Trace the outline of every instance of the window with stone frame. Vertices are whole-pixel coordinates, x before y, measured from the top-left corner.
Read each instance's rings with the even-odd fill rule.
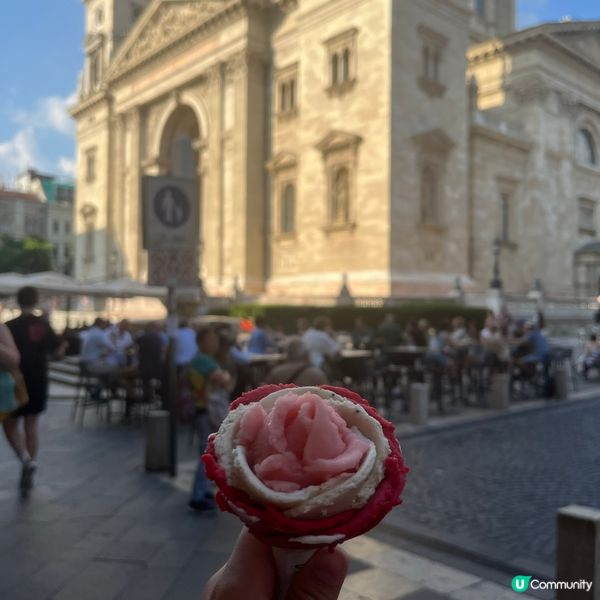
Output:
[[[597,232],[596,223],[596,203],[592,200],[585,198],[579,198],[578,205],[578,227],[579,233],[583,235],[595,237]]]
[[[297,198],[296,184],[297,174],[297,159],[294,153],[287,151],[280,151],[266,165],[271,174],[273,186],[272,197],[273,232],[276,238],[293,238],[296,230]]]
[[[86,172],[85,179],[87,183],[91,183],[95,181],[96,177],[96,160],[97,152],[96,148],[90,148],[85,153],[85,158]]]
[[[355,182],[358,165],[358,150],[362,139],[357,135],[339,131],[332,131],[317,144],[317,148],[322,151],[327,185],[326,210],[326,229],[333,230],[351,228],[355,226],[356,216],[356,189]]]
[[[298,111],[298,64],[296,63],[278,71],[276,78],[276,96],[275,101],[276,111],[279,117],[291,117],[296,115]]]
[[[584,127],[579,129],[577,133],[576,146],[576,159],[581,163],[590,166],[597,166],[597,153],[595,137],[589,129]]]
[[[501,192],[500,197],[500,209],[499,238],[501,242],[506,243],[511,242],[511,208],[510,195],[506,192]]]
[[[443,82],[443,72],[442,74],[444,52],[448,42],[448,38],[424,25],[419,25],[418,30],[419,37],[421,44],[421,65],[420,72],[418,76],[418,84],[421,90],[433,97],[440,97],[445,93],[446,87]]]
[[[426,224],[439,224],[439,188],[438,179],[436,173],[436,169],[432,164],[427,164],[422,168],[421,175],[421,223]]]
[[[327,50],[328,86],[328,92],[331,94],[341,94],[346,92],[353,88],[356,82],[357,76],[357,39],[358,29],[352,28],[327,40],[325,43]]]
[[[104,22],[104,9],[102,6],[98,6],[95,11],[95,17],[96,25],[99,26],[103,24]]]
[[[82,258],[84,263],[93,263],[95,259],[95,241],[97,209],[93,204],[85,203],[80,210],[81,217],[82,217],[84,233],[83,238],[83,254]]]
[[[330,177],[331,179],[329,187],[330,193],[329,205],[330,211],[330,224],[333,226],[346,226],[350,224],[350,182],[349,167],[344,164],[330,168]]]
[[[296,193],[295,184],[291,181],[285,181],[282,185],[281,189],[279,210],[280,232],[283,235],[292,235],[295,231],[296,201]]]
[[[90,84],[92,90],[97,90],[100,86],[102,75],[102,48],[99,48],[90,55]]]
[[[574,286],[577,295],[581,297],[597,297],[600,293],[600,258],[595,250],[588,251],[584,248],[575,253],[574,260],[575,264],[574,273]]]
[[[439,227],[445,227],[443,206],[444,196],[444,183],[447,159],[454,144],[444,131],[440,129],[433,129],[413,136],[413,141],[416,147],[416,158],[419,177],[419,207],[418,220],[420,224],[428,226],[433,225]]]

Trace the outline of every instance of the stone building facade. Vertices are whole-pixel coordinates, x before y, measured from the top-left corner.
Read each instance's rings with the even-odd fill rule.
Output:
[[[45,230],[41,236],[50,243],[52,250],[52,269],[68,275],[73,275],[74,251],[74,232],[73,225],[75,192],[74,185],[68,181],[61,181],[53,175],[41,173],[33,169],[28,169],[16,178],[16,187],[19,191],[34,195],[46,205],[45,216]]]
[[[598,108],[598,77],[591,54],[600,48],[594,23],[566,23],[514,32],[514,0],[86,0],[86,56],[78,103],[71,111],[77,122],[77,276],[88,281],[128,275],[144,281],[148,263],[141,239],[141,176],[171,174],[196,179],[200,212],[200,274],[207,292],[213,295],[231,295],[233,288],[265,298],[323,298],[337,295],[344,279],[354,297],[448,296],[458,276],[467,290],[485,289],[492,270],[492,241],[500,236],[500,260],[507,290],[523,295],[538,278],[549,292],[573,291],[579,276],[595,277],[595,254],[580,249],[596,235],[591,227],[581,229],[584,214],[596,219]]]

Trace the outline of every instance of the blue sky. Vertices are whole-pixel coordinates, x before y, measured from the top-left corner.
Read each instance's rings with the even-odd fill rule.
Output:
[[[84,13],[82,0],[0,0],[0,81],[2,85],[0,97],[0,181],[10,185],[16,173],[30,166],[64,176],[72,175],[74,167],[74,127],[65,109],[73,99],[82,62],[82,43],[84,32]],[[600,0],[518,0],[518,26],[528,26],[542,21],[557,20],[565,16],[575,18],[600,18]]]

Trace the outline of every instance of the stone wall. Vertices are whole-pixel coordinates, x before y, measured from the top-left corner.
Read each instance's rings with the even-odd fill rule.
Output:
[[[429,274],[429,283],[435,286],[440,274],[467,274],[468,214],[467,169],[467,95],[463,75],[465,71],[465,54],[468,43],[468,13],[453,4],[428,0],[416,3],[409,0],[393,2],[393,33],[391,74],[392,88],[390,228],[390,263],[393,295],[409,293],[416,284],[407,279],[406,274],[418,272]],[[438,215],[424,223],[422,216],[422,172],[430,165],[435,174],[435,191]],[[440,58],[438,81],[423,81],[423,50],[428,45],[439,50]]]

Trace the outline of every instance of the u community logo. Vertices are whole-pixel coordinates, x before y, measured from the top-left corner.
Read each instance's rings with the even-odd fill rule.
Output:
[[[520,592],[518,593],[525,592],[529,588],[529,584],[531,579],[531,576],[520,575],[516,575],[512,580],[512,589],[516,592]]]
[[[575,581],[549,581],[536,579],[532,579],[532,576],[520,575],[515,575],[512,580],[512,589],[518,593],[523,593],[529,589],[536,590],[569,590],[590,592],[594,582],[582,579]]]

